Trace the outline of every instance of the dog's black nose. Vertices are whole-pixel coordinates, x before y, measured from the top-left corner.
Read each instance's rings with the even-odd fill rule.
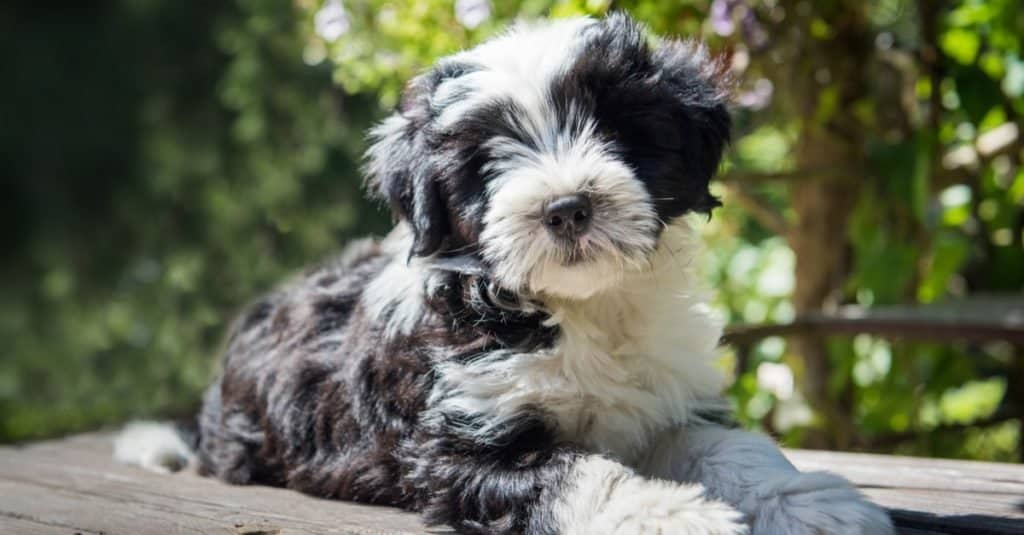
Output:
[[[545,206],[543,213],[544,222],[549,231],[555,236],[572,238],[583,234],[589,226],[592,218],[592,206],[588,197],[581,194],[574,194],[555,198]]]

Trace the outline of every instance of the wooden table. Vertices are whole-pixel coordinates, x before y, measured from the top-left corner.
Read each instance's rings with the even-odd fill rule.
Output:
[[[427,532],[416,516],[392,509],[316,499],[282,489],[262,487],[234,487],[189,473],[162,476],[111,462],[111,436],[106,434],[86,434],[62,440],[0,449],[0,534],[9,535],[43,533],[84,534],[144,534],[205,533],[239,535],[282,535],[304,533],[371,534],[406,534]],[[844,475],[858,484],[874,500],[890,509],[903,534],[957,533],[962,534],[1024,534],[1024,466],[841,453],[793,450],[786,453],[803,470],[827,469]]]

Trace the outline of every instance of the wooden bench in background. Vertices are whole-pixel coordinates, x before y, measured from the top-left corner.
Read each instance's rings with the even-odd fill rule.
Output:
[[[788,323],[770,324],[736,325],[728,328],[722,342],[743,348],[772,336],[829,336],[867,334],[888,338],[909,339],[937,342],[946,342],[958,340],[975,342],[1002,341],[1017,345],[1024,345],[1024,295],[1004,295],[992,294],[926,305],[890,305],[865,309],[858,307],[845,307],[833,314],[812,314],[799,317]]]
[[[111,435],[96,433],[24,446],[0,448],[0,534],[11,535],[44,533],[83,534],[177,534],[284,535],[304,533],[375,534],[408,534],[428,532],[415,515],[392,509],[311,498],[292,491],[265,487],[234,487],[187,472],[170,475],[153,474],[134,467],[115,464],[111,459]],[[786,454],[802,470],[829,470],[850,478],[872,499],[889,509],[902,534],[1024,534],[1024,465],[909,458],[862,454],[791,450]],[[445,533],[444,529],[431,529],[432,533]]]

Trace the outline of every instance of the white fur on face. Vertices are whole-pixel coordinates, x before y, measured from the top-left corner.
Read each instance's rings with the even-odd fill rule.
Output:
[[[494,149],[500,156],[487,170],[497,175],[488,185],[490,203],[480,241],[484,256],[494,268],[493,272],[506,287],[555,296],[585,298],[620,283],[625,273],[646,268],[648,255],[655,249],[657,219],[647,191],[626,165],[609,153],[605,146],[595,138],[592,126],[587,124],[576,137],[560,136],[550,152],[535,153],[508,141],[499,141]],[[576,241],[573,251],[549,235],[542,220],[542,207],[553,198],[574,194],[585,194],[592,200],[593,210],[590,229]]]
[[[478,67],[472,71],[441,83],[432,96],[432,107],[442,111],[437,122],[440,129],[453,128],[468,113],[494,102],[512,102],[515,116],[505,120],[520,126],[525,141],[496,137],[485,146],[493,160],[481,171],[493,178],[488,184],[489,204],[479,245],[502,286],[519,291],[582,299],[620,283],[625,272],[642,268],[656,244],[657,219],[649,194],[627,164],[613,154],[595,130],[594,120],[578,109],[559,110],[552,100],[551,85],[571,67],[580,51],[581,33],[595,21],[579,18],[542,25],[518,25],[508,33],[477,48],[451,57],[451,61]],[[587,194],[595,207],[590,230],[575,243],[575,251],[551,238],[543,224],[541,213],[545,204],[558,196]],[[570,257],[584,260],[569,263]]]
[[[436,89],[432,98],[432,107],[444,110],[438,120],[438,126],[444,128],[452,125],[467,113],[487,103],[511,97],[525,110],[525,122],[534,129],[538,139],[550,138],[558,132],[551,127],[552,119],[548,91],[551,82],[563,73],[572,65],[580,44],[579,37],[581,32],[596,21],[588,18],[575,18],[535,24],[521,23],[510,28],[508,32],[477,47],[450,57],[451,62],[480,66],[480,69],[443,83]]]

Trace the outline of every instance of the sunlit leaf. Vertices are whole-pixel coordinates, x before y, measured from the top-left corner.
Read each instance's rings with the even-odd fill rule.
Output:
[[[1001,378],[993,378],[985,380],[971,381],[958,388],[948,390],[942,396],[940,404],[943,421],[958,423],[970,423],[975,420],[991,415],[996,409],[1006,393],[1006,380]]]
[[[954,28],[945,33],[941,39],[941,46],[944,52],[959,63],[966,65],[973,63],[977,55],[981,45],[980,37],[974,32],[958,28]]]

